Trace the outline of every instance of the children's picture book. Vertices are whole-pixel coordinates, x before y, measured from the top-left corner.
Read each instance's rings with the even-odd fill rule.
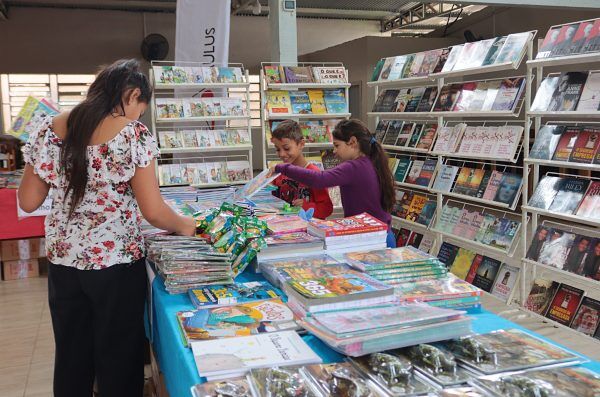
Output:
[[[560,284],[555,281],[538,278],[534,282],[525,303],[525,308],[533,312],[541,315],[545,315],[549,307]]]
[[[596,219],[600,219],[600,181],[592,181],[583,199],[576,212],[576,215],[585,218]]]
[[[520,268],[503,263],[499,271],[491,291],[491,293],[499,298],[505,302],[507,302],[510,297],[519,277]]]
[[[299,83],[310,83],[314,82],[311,71],[310,67],[300,66],[301,67],[295,66],[283,66],[283,69],[285,77],[285,82],[290,84]]]
[[[321,67],[315,66],[311,69],[313,69],[314,81],[325,84],[332,84],[347,83],[347,75],[345,67],[336,67],[332,66],[326,67]]]
[[[483,257],[481,262],[477,269],[476,274],[473,281],[473,285],[478,287],[487,292],[491,292],[491,290],[501,265],[501,262],[492,258],[487,257]]]
[[[264,73],[268,84],[277,84],[282,83],[279,66],[275,65],[265,65],[264,68]]]
[[[524,32],[522,33],[508,34],[505,42],[497,56],[494,62],[495,64],[510,63],[516,64],[522,57],[526,50],[528,41],[533,37],[531,32]]]
[[[583,296],[584,292],[583,290],[562,283],[558,289],[546,314],[546,317],[559,323],[568,326],[573,320]]]
[[[311,349],[295,331],[278,332],[231,338],[203,341],[195,341],[191,343],[192,350],[198,371],[199,377],[206,377],[210,380],[214,377],[225,376],[229,377],[239,374],[244,374],[253,368],[268,368],[277,366],[317,364],[322,362],[321,358],[315,353]]]
[[[464,280],[466,277],[470,269],[476,254],[472,251],[465,248],[460,247],[452,264],[449,271],[457,277]]]
[[[600,110],[600,71],[591,71],[587,79],[577,106],[577,111],[584,112],[595,112]]]
[[[575,111],[588,75],[588,72],[562,72],[559,78],[558,84],[548,108],[549,111]]]
[[[566,214],[573,214],[579,205],[585,194],[591,180],[572,178],[562,178],[561,183],[549,209],[551,211]]]
[[[593,336],[595,332],[598,328],[600,323],[600,301],[587,296],[584,297],[578,310],[569,327],[589,336]]]
[[[443,192],[450,192],[451,189],[459,169],[459,167],[450,165],[442,165],[438,173],[433,186],[433,190]]]
[[[539,87],[537,91],[533,102],[530,109],[532,111],[547,111],[548,109],[554,93],[558,86],[559,80],[559,76],[550,75],[543,80]]]
[[[570,161],[574,162],[591,164],[592,163],[600,145],[600,128],[590,126],[582,127],[582,128],[578,134],[571,153],[570,156]]]
[[[182,148],[183,146],[182,140],[180,134],[176,131],[159,131],[159,139],[160,147],[164,149]]]
[[[306,91],[289,91],[290,98],[290,102],[292,105],[292,113],[297,114],[308,114],[312,113],[310,100]]]
[[[565,125],[552,125],[548,124],[542,126],[539,130],[529,154],[530,158],[546,160],[552,159],[553,155],[565,129]]]
[[[187,341],[216,339],[221,338],[245,336],[268,332],[273,332],[297,328],[292,311],[278,298],[249,302],[235,305],[216,307],[191,311],[178,312],[177,316],[179,323]]]
[[[267,98],[267,109],[271,115],[284,114],[292,113],[291,102],[289,92],[291,91],[273,90],[269,90],[266,92]]]
[[[324,90],[324,98],[328,114],[329,113],[344,113],[348,112],[344,89],[334,89],[330,90]]]
[[[236,191],[234,198],[236,201],[250,198],[259,191],[265,186],[269,184],[281,174],[276,173],[270,176],[269,177],[270,169],[265,169],[251,180],[246,183],[246,184]]]
[[[310,103],[310,107],[313,114],[327,114],[327,109],[325,103],[324,94],[322,90],[307,90],[308,95]]]

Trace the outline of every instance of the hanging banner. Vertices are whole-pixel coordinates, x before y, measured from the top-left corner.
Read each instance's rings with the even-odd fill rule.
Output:
[[[230,0],[177,0],[176,19],[176,32],[175,61],[205,62],[210,64],[226,66],[228,62],[231,4]]]

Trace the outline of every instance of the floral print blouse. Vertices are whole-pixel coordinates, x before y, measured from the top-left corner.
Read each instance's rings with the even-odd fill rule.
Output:
[[[97,270],[121,263],[127,263],[140,259],[145,255],[143,238],[140,228],[141,221],[136,200],[130,182],[137,167],[147,167],[159,153],[155,137],[143,124],[137,121],[130,122],[111,141],[98,145],[88,146],[88,179],[86,191],[83,199],[69,220],[70,197],[64,197],[68,182],[63,171],[60,167],[60,149],[63,141],[52,131],[52,118],[47,118],[37,133],[32,134],[23,149],[24,161],[33,167],[34,172],[43,180],[51,186],[52,208],[45,221],[47,254],[49,262],[85,270]]]

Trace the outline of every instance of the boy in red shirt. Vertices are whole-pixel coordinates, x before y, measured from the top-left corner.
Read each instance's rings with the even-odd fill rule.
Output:
[[[272,182],[278,189],[272,193],[277,197],[295,206],[302,207],[305,211],[310,208],[314,208],[314,217],[320,219],[324,219],[331,215],[333,211],[333,206],[330,197],[326,188],[318,189],[309,187],[283,175],[281,175]],[[285,120],[278,125],[272,133],[272,137],[271,141],[274,145],[278,156],[283,162],[308,169],[319,171],[317,166],[308,162],[303,155],[302,151],[305,145],[305,141],[300,127],[298,123],[292,120]]]

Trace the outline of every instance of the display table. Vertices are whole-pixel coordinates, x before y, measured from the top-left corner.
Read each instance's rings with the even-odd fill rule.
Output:
[[[3,218],[0,222],[0,240],[17,239],[40,237],[45,236],[44,221],[45,217],[29,217],[19,220],[17,214],[17,189],[0,188],[0,216]]]
[[[164,376],[166,387],[171,397],[183,397],[190,396],[190,387],[204,380],[198,375],[191,349],[184,347],[180,330],[175,315],[178,311],[194,309],[187,295],[188,294],[170,295],[165,291],[161,278],[156,277],[153,282],[153,290],[152,294],[153,306],[152,318],[153,326],[153,347],[160,369]],[[500,329],[516,328],[526,330],[522,327],[490,312],[484,311],[473,315],[473,331],[477,333],[484,333]],[[312,335],[302,337],[322,359],[325,363],[342,361],[343,356],[332,350]],[[242,282],[264,279],[261,276],[247,272],[238,277],[237,281]],[[582,365],[600,374],[600,362],[590,362]],[[528,331],[532,335],[548,340],[532,332]]]

